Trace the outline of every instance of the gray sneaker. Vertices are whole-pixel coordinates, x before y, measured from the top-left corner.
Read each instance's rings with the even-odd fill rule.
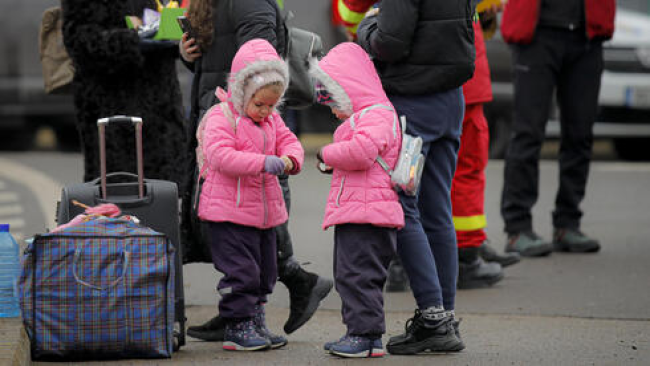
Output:
[[[598,241],[588,237],[580,231],[575,229],[555,229],[553,237],[553,247],[555,251],[570,252],[583,253],[598,252],[600,249],[600,245]]]
[[[530,257],[536,257],[549,255],[553,250],[553,246],[532,231],[526,231],[517,233],[508,235],[508,241],[505,248],[505,252],[516,252],[523,256]]]

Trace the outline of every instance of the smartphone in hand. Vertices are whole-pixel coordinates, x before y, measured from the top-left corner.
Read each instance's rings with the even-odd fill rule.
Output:
[[[196,36],[191,26],[189,19],[188,20],[186,16],[178,16],[177,19],[178,22],[180,27],[183,32],[188,34],[188,40],[191,39],[195,39],[196,41]]]

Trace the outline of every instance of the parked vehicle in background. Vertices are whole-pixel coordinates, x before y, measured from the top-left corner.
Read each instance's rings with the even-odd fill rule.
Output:
[[[650,81],[650,3],[643,0],[619,0],[617,4],[614,35],[612,39],[604,43],[604,69],[599,100],[599,109],[594,131],[595,138],[611,138],[619,157],[628,160],[650,160]],[[494,101],[486,105],[486,113],[491,133],[490,154],[491,158],[500,158],[504,156],[509,139],[512,120],[512,109],[513,93],[511,55],[508,47],[497,32],[494,38],[486,42],[487,51],[492,77]],[[547,127],[547,138],[559,138],[560,129],[558,112],[556,106],[551,106],[551,119]]]
[[[44,94],[40,61],[38,51],[38,33],[43,10],[59,4],[50,0],[28,0],[18,1],[0,0],[0,4],[11,10],[11,16],[4,17],[0,27],[0,148],[25,149],[31,147],[35,132],[42,126],[51,127],[57,135],[59,147],[70,150],[78,148],[78,136],[74,124],[74,108],[72,95],[48,95]],[[632,160],[650,159],[650,96],[650,0],[617,0],[616,30],[613,39],[604,44],[604,65],[597,123],[594,130],[596,138],[612,138],[620,158]],[[486,105],[486,114],[490,127],[490,155],[494,158],[503,157],[507,148],[512,120],[512,104],[513,96],[511,54],[509,49],[498,34],[486,43],[493,85],[494,101]],[[295,14],[290,24],[318,33],[322,38],[326,50],[345,40],[345,35],[331,25],[331,1],[285,0],[285,7]],[[327,109],[321,105],[297,112],[301,133],[332,132],[338,123]],[[188,105],[190,76],[184,67],[179,67],[179,77],[184,97],[184,105]],[[549,138],[557,138],[559,134],[556,109],[551,105],[553,113],[546,132]]]
[[[74,109],[72,95],[47,95],[44,91],[38,41],[39,29],[43,11],[50,7],[58,5],[59,1],[43,0],[15,1],[0,0],[0,4],[3,9],[11,9],[0,23],[0,91],[0,148],[22,150],[31,148],[37,129],[43,126],[49,126],[55,131],[59,145],[64,149],[75,149],[78,145],[78,136],[74,123]]]

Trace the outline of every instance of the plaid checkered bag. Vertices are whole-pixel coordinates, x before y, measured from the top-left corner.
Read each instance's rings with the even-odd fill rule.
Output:
[[[66,359],[145,358],[171,357],[173,342],[174,302],[174,248],[165,235],[139,225],[129,220],[100,217],[55,233],[49,233],[36,236],[25,252],[20,282],[20,300],[24,323],[31,342],[33,359],[62,358]]]

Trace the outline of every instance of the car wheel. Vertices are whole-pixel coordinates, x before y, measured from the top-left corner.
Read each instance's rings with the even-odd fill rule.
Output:
[[[632,161],[646,161],[650,160],[650,138],[618,138],[614,140],[614,147],[620,159]]]

